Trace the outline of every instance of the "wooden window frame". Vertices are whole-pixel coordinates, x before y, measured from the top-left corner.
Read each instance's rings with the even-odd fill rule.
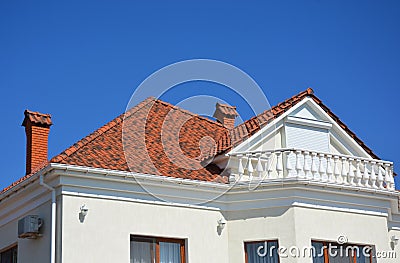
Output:
[[[348,246],[356,246],[360,247],[369,246],[371,245],[353,244],[345,244],[341,245],[335,242],[325,241],[316,240],[312,240],[312,242],[318,243],[322,243],[324,248],[324,263],[329,263],[329,258],[328,249],[329,244],[331,244],[339,247],[342,246],[345,248]],[[372,255],[373,251],[371,251],[370,254],[369,259],[370,263],[373,263],[373,259]],[[353,263],[356,263],[357,261],[357,257],[355,253],[353,256]]]
[[[13,244],[13,245],[7,247],[1,250],[0,251],[0,263],[1,261],[1,254],[2,254],[11,250],[11,251],[16,250],[16,262],[18,262],[18,246],[17,244]]]
[[[277,250],[279,246],[279,242],[278,239],[270,239],[272,240],[267,240],[251,241],[246,241],[242,244],[244,244],[245,262],[245,263],[249,263],[248,261],[248,257],[247,246],[245,245],[250,244],[259,243],[268,242],[266,243],[271,242],[276,242],[278,243],[278,247],[276,248]],[[280,263],[280,258],[278,253],[278,263]]]
[[[186,244],[185,239],[167,238],[162,237],[146,236],[131,235],[130,241],[141,240],[150,242],[150,240],[153,244],[155,249],[155,263],[159,263],[160,261],[160,242],[163,242],[176,243],[180,244],[181,263],[185,263],[186,261]],[[153,258],[153,254],[152,252],[152,256]]]

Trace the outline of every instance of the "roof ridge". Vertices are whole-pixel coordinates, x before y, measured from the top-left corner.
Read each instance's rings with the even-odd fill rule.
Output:
[[[154,97],[149,97],[131,109],[119,115],[113,119],[83,138],[78,141],[60,153],[55,156],[51,158],[49,162],[59,162],[71,155],[82,147],[86,145],[100,136],[118,124],[125,118],[131,116],[135,112],[139,110],[155,99]],[[128,111],[129,115],[125,116]]]
[[[198,114],[192,112],[188,110],[182,108],[178,106],[172,104],[168,102],[158,99],[156,99],[156,101],[163,104],[171,107],[175,109],[179,110],[184,113],[207,121],[213,124],[220,125],[218,126],[225,127],[221,123],[217,122],[202,116]]]
[[[127,111],[121,114],[115,118],[81,139],[60,153],[55,156],[51,158],[49,162],[59,162],[71,155],[82,147],[86,145],[100,136],[121,122],[122,120],[131,116],[136,112],[153,101],[170,107],[180,111],[183,113],[196,117],[200,119],[205,120],[215,125],[220,125],[218,126],[224,127],[223,125],[217,122],[211,120],[172,104],[156,98],[152,96],[147,98],[143,101],[134,107]]]

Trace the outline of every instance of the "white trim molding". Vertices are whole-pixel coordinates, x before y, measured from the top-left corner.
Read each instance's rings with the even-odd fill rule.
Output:
[[[327,129],[328,130],[332,128],[332,124],[328,122],[316,120],[309,119],[293,116],[287,116],[285,120],[285,123],[290,123],[294,124],[307,126],[317,128]]]

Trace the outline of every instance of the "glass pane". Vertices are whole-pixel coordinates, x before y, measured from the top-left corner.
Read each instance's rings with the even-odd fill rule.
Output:
[[[181,263],[180,243],[164,242],[159,242],[160,254],[160,263]]]
[[[19,261],[17,261],[18,249],[16,246],[13,250],[13,254],[12,258],[13,256],[13,261],[11,262],[16,263]]]
[[[313,263],[325,263],[324,258],[324,250],[323,246],[324,246],[322,242],[312,242],[312,246],[313,246],[315,250],[315,254],[313,251]]]
[[[350,250],[346,250],[346,247],[336,245],[332,245],[335,246],[331,248],[330,253],[328,248],[328,252],[329,258],[329,263],[354,263],[354,257]]]
[[[130,246],[130,263],[155,263],[155,253],[154,244],[152,240],[151,239],[147,240],[143,239],[135,239],[131,241]]]
[[[370,263],[370,256],[372,249],[372,247],[370,251],[369,247],[364,246],[360,246],[359,256],[358,254],[357,256],[356,263]],[[365,249],[363,248],[369,248],[367,249],[363,250]]]
[[[17,261],[17,251],[18,251],[17,247],[14,247],[10,249],[1,253],[0,254],[0,263],[16,263]]]
[[[247,256],[248,263],[278,263],[279,261],[278,250],[278,242],[276,241],[270,241],[268,242],[246,243],[245,246],[246,246]]]

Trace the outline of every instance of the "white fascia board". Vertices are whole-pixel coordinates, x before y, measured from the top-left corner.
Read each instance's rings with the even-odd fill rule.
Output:
[[[162,188],[169,189],[173,191],[178,191],[176,197],[184,189],[199,193],[207,194],[224,193],[228,195],[238,193],[242,191],[248,192],[249,184],[245,182],[235,184],[235,185],[219,183],[192,180],[188,179],[174,178],[156,175],[138,174],[122,171],[108,170],[100,168],[94,168],[70,165],[51,163],[44,173],[51,177],[59,175],[64,175],[68,176],[68,174],[87,179],[96,180],[111,180],[125,182],[132,182],[150,186],[155,186]],[[361,193],[374,193],[373,198],[380,196],[399,196],[400,192],[394,192],[384,191],[377,189],[365,189],[361,187],[347,186],[301,180],[297,179],[286,178],[262,182],[257,189],[280,189],[286,186],[295,184],[299,186],[312,185],[323,187],[324,189],[335,189],[346,190],[357,195]],[[33,181],[37,176],[35,175],[15,187],[9,198],[13,199],[18,198],[18,194],[13,194],[21,187]],[[86,187],[84,185],[80,187]]]
[[[131,190],[118,189],[113,195],[114,188],[110,185],[109,191],[91,191],[90,187],[96,187],[96,180],[105,180],[123,182],[133,182],[133,174],[128,172],[107,170],[99,168],[80,167],[61,164],[52,164],[50,176],[68,176],[72,174],[71,178],[83,178],[92,181],[86,192],[81,190],[88,186],[80,181],[81,185],[76,185],[73,181],[71,186],[63,185],[63,180],[58,180],[61,194],[74,195],[90,198],[100,198],[145,203],[157,205],[163,205],[201,209],[225,212],[253,209],[266,209],[270,199],[276,205],[282,205],[288,208],[295,201],[312,204],[317,194],[321,205],[328,207],[340,207],[346,210],[360,206],[359,213],[370,214],[375,212],[382,213],[382,209],[390,209],[389,205],[382,205],[398,198],[400,192],[392,192],[370,189],[366,189],[348,186],[331,185],[323,183],[289,179],[282,179],[270,182],[264,182],[254,191],[249,191],[249,184],[230,185],[172,178],[167,178],[160,176],[142,174],[138,175],[143,179],[142,183],[149,185],[156,185],[169,191],[169,194],[185,199],[183,189],[189,189],[195,193],[194,197],[210,192],[220,192],[225,194],[215,200],[210,201],[207,205],[193,205],[182,202],[163,202],[141,199],[129,194]],[[3,217],[2,224],[21,214],[26,209],[20,209]],[[32,206],[34,202],[28,202],[20,198],[18,202],[20,207],[24,205],[20,202],[25,201],[25,205]],[[49,194],[36,200],[40,203],[49,199]],[[331,195],[339,195],[346,199],[341,201],[337,200]],[[298,192],[289,196],[285,192],[294,190]],[[361,197],[362,203],[357,202]],[[289,203],[288,197],[292,198]],[[260,198],[255,198],[261,194]],[[183,181],[186,183],[178,183]]]
[[[0,202],[4,201],[2,200],[4,199],[12,196],[22,188],[24,188],[28,185],[39,179],[40,174],[45,175],[51,171],[52,170],[51,165],[48,165],[46,166],[25,180],[14,186],[9,189],[0,195]]]
[[[102,175],[107,177],[112,176],[122,178],[134,178],[141,181],[145,182],[149,182],[168,183],[176,185],[186,185],[209,188],[210,189],[225,189],[229,187],[229,184],[218,183],[205,181],[196,180],[179,178],[148,174],[130,172],[115,170],[111,170],[100,168],[96,168],[64,164],[52,163],[51,166],[53,168],[62,171],[74,172],[86,174]]]

